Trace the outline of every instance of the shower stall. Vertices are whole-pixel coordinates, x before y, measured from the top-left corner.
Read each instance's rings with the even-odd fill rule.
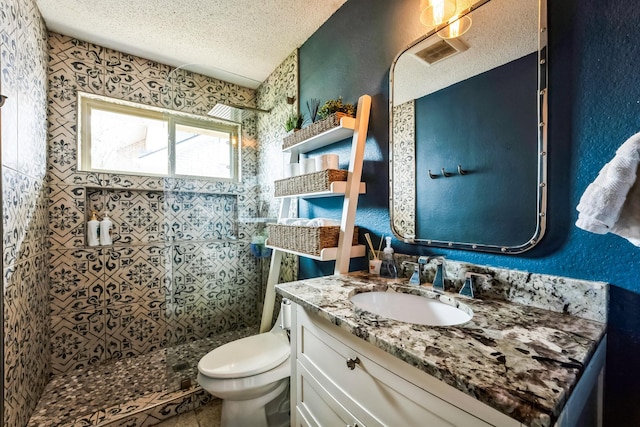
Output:
[[[283,117],[292,109],[285,97],[297,94],[297,56],[294,52],[258,89],[241,87],[186,70],[157,63],[47,31],[35,12],[22,28],[38,47],[16,44],[13,59],[36,55],[31,78],[20,82],[33,85],[29,96],[17,96],[21,87],[4,72],[1,90],[11,102],[2,109],[2,140],[3,224],[5,371],[4,426],[147,425],[198,406],[211,398],[195,384],[196,361],[218,345],[258,331],[268,260],[259,246],[265,220],[276,215],[270,183],[281,176],[283,161],[280,154]],[[82,92],[204,118],[217,103],[238,104],[266,111],[250,111],[226,123],[240,128],[237,139],[228,143],[237,144],[240,179],[210,179],[194,176],[168,176],[83,170],[79,167],[78,126],[78,97]],[[93,210],[101,218],[107,211],[113,222],[111,246],[87,246],[86,229]],[[290,281],[295,273],[295,261],[290,259],[285,273]],[[15,64],[2,63],[2,69],[24,67],[17,59]],[[19,120],[23,134],[11,134]],[[24,159],[26,163],[12,162],[12,157]]]

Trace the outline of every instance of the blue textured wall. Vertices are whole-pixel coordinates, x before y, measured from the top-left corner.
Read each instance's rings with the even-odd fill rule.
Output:
[[[519,256],[501,256],[462,251],[437,251],[453,259],[475,263],[608,282],[612,284],[611,295],[605,407],[606,426],[640,425],[640,308],[640,249],[618,236],[590,234],[573,226],[577,214],[575,208],[583,191],[606,162],[610,160],[621,143],[640,129],[640,8],[635,0],[548,0],[550,41],[549,202],[547,235],[535,249]],[[361,197],[355,222],[377,235],[390,234],[388,204],[388,72],[396,53],[420,35],[421,29],[417,20],[418,0],[350,0],[300,48],[301,106],[310,98],[328,99],[342,95],[346,101],[354,101],[364,92],[373,96],[373,105],[370,129],[365,156],[364,179],[367,183],[367,195]],[[340,218],[341,200],[300,202],[301,215]],[[332,273],[332,265],[301,260],[301,276],[308,277]],[[414,254],[430,253],[425,247],[405,245],[395,241],[396,252]],[[343,163],[348,157],[348,144],[342,143],[339,147]],[[351,268],[364,268],[362,261],[354,261]]]

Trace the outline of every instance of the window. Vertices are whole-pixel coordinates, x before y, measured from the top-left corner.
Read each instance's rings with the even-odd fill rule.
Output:
[[[239,181],[239,145],[240,125],[235,123],[117,100],[89,94],[79,93],[79,170],[146,175],[207,178]]]

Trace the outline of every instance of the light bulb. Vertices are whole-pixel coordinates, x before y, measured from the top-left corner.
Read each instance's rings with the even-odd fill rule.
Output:
[[[421,0],[420,5],[420,20],[423,25],[431,27],[437,26],[447,21],[455,15],[457,7],[456,0]]]
[[[469,15],[466,15],[460,18],[456,17],[451,18],[448,25],[437,33],[441,38],[445,39],[449,39],[458,37],[462,35],[468,31],[472,25],[472,21]]]

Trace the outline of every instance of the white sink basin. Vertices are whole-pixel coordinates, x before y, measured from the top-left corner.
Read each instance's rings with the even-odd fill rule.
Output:
[[[460,309],[431,298],[410,294],[395,292],[363,292],[350,297],[351,302],[357,307],[382,317],[415,324],[435,326],[448,326],[461,324],[470,320],[473,316]]]

